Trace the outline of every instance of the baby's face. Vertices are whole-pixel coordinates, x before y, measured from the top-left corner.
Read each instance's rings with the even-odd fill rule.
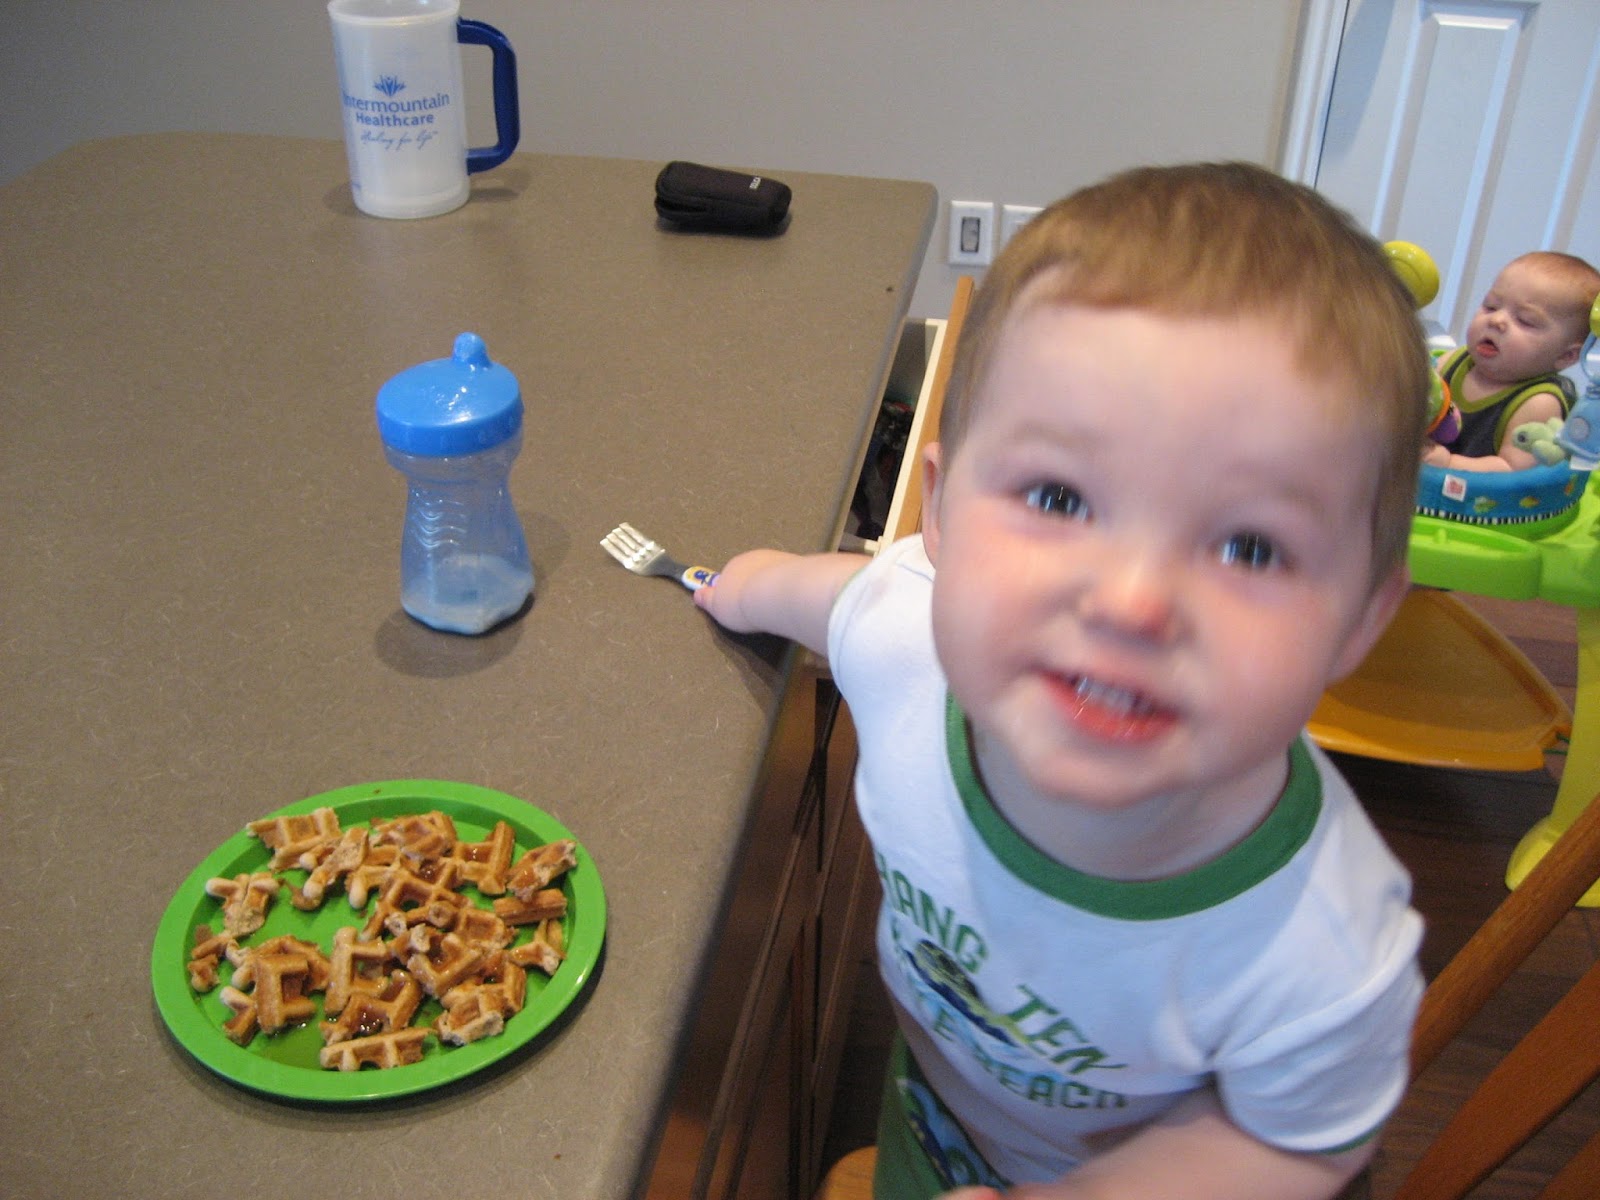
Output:
[[[1263,319],[1172,318],[1134,311],[1039,305],[1009,318],[965,435],[949,460],[935,463],[925,534],[937,568],[933,605],[934,637],[954,695],[973,723],[981,753],[1004,756],[994,775],[1023,779],[1043,798],[1109,810],[1156,796],[1239,794],[1246,804],[1281,784],[1284,756],[1329,682],[1356,666],[1383,624],[1400,588],[1371,589],[1371,527],[1378,467],[1376,437],[1347,415],[1358,407],[1331,382],[1304,372],[1283,332]]]
[[[1535,265],[1514,261],[1499,274],[1469,323],[1466,345],[1473,357],[1475,372],[1486,381],[1503,387],[1570,366],[1581,347],[1582,335],[1575,338],[1571,320],[1564,310],[1561,293]]]

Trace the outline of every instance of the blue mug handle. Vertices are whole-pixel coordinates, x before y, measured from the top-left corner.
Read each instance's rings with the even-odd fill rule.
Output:
[[[502,164],[515,150],[520,138],[520,125],[515,54],[506,36],[497,29],[485,23],[465,18],[457,18],[458,43],[489,46],[493,57],[492,80],[497,142],[493,147],[468,148],[466,169],[469,174],[484,171]]]

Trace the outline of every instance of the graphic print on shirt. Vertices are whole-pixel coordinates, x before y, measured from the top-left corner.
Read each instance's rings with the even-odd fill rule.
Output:
[[[985,934],[885,860],[881,852],[875,855],[895,950],[896,967],[916,995],[922,1025],[943,1043],[952,1059],[975,1065],[1005,1090],[1036,1105],[1064,1109],[1106,1109],[1127,1107],[1128,1097],[1108,1085],[1125,1065],[1096,1044],[1091,1033],[1081,1028],[1050,995],[1046,982],[1022,977],[994,978]]]

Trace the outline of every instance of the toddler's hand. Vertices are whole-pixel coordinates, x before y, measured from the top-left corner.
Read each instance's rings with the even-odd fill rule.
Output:
[[[773,566],[794,556],[768,549],[758,549],[739,554],[728,562],[711,582],[692,593],[694,603],[707,612],[721,625],[735,632],[746,633],[768,631],[768,626],[749,610],[746,601],[752,583]]]

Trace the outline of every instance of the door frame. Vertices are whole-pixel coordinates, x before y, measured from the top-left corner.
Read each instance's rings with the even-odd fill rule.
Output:
[[[1336,67],[1350,0],[1304,0],[1289,106],[1280,151],[1279,172],[1293,181],[1315,186],[1334,85]]]

